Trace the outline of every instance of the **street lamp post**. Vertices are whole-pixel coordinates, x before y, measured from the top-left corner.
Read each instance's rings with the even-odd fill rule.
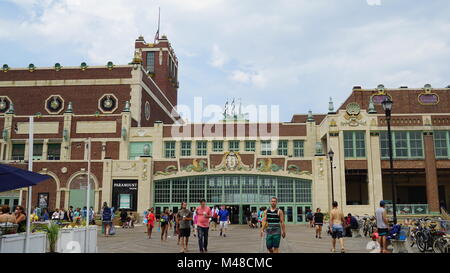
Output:
[[[329,153],[328,151],[328,155],[330,159],[331,176],[331,186],[332,198],[332,202],[336,201],[334,199],[334,191],[333,174],[333,161],[334,153],[330,147]]]
[[[396,205],[396,190],[394,185],[394,181],[393,172],[394,171],[393,164],[393,149],[392,144],[391,121],[391,113],[393,102],[390,98],[391,97],[386,97],[382,103],[383,109],[384,109],[387,123],[388,133],[389,158],[390,162],[390,176],[392,191],[393,216],[394,224],[397,224]]]

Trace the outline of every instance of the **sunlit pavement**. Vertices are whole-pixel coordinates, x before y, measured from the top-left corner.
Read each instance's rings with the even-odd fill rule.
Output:
[[[177,244],[177,238],[173,236],[173,229],[169,229],[169,237],[166,241],[162,242],[160,238],[160,234],[155,227],[151,240],[146,235],[144,226],[137,226],[133,229],[128,229],[116,228],[116,235],[105,237],[99,233],[98,238],[98,252],[109,253],[177,253],[181,250]],[[219,236],[219,231],[209,231],[208,253],[260,253],[265,250],[264,246],[264,242],[259,235],[259,229],[251,229],[245,225],[230,225],[226,237]],[[331,253],[331,237],[324,232],[322,234],[322,239],[315,239],[315,230],[304,225],[287,225],[287,234],[286,239],[281,241],[280,252],[299,253]],[[372,241],[368,238],[344,238],[346,253],[369,253],[373,251],[366,246]],[[199,253],[198,240],[192,233],[189,239],[189,252],[195,253]],[[337,243],[337,251],[340,252],[339,244]],[[412,249],[416,252],[416,248]]]

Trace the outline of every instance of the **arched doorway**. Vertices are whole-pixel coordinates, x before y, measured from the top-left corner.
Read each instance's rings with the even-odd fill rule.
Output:
[[[69,183],[69,206],[72,206],[74,209],[81,208],[81,209],[86,206],[87,184],[87,174],[77,174]],[[95,208],[95,180],[91,175],[90,182],[90,190],[89,194],[90,198],[90,206]]]
[[[59,208],[59,202],[58,204],[59,199],[57,195],[59,186],[56,180],[53,177],[32,187],[32,208],[36,207],[40,207],[42,209],[47,209],[52,212],[54,209]]]

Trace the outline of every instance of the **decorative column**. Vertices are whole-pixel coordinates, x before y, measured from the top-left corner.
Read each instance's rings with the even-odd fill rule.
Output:
[[[121,114],[122,116],[122,123],[120,140],[120,150],[119,159],[122,160],[128,160],[129,154],[129,146],[128,148],[130,134],[131,122],[130,103],[126,100],[125,105],[125,106]]]
[[[434,144],[433,132],[427,131],[423,133],[424,135],[424,145],[425,161],[426,183],[426,187],[427,201],[429,208],[429,212],[440,212],[439,204],[438,181],[437,174],[435,153]]]
[[[152,187],[151,182],[152,172],[153,174],[152,167],[152,161],[151,157],[140,157],[140,162],[141,162],[139,170],[138,191],[137,211],[139,215],[144,211],[150,208],[152,204],[151,195],[152,197],[151,189]]]
[[[61,150],[61,160],[70,160],[71,154],[71,148],[70,141],[71,129],[73,114],[73,107],[72,102],[69,102],[68,105],[67,109],[64,113],[63,137],[62,139]]]
[[[47,160],[48,156],[48,139],[45,139],[43,143],[42,154],[42,160]]]
[[[106,201],[109,206],[111,206],[112,194],[112,179],[113,163],[112,159],[104,159],[103,162],[103,177],[102,186],[101,197],[102,203]]]
[[[379,201],[383,200],[383,183],[382,179],[381,156],[379,135],[379,131],[371,131],[367,147],[369,148],[367,152],[368,166],[368,176],[369,204],[374,209],[369,214],[374,212],[378,206]]]
[[[95,189],[94,192],[94,204],[91,206],[94,208],[94,212],[99,211],[100,207],[99,208],[100,193],[100,189]]]
[[[66,188],[63,190],[64,194],[64,206],[67,210],[69,207],[70,191],[68,188]]]

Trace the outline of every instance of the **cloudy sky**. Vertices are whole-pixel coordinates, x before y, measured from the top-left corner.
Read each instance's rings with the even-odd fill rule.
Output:
[[[134,41],[141,33],[149,43],[153,40],[157,25],[158,7],[161,7],[161,34],[167,35],[178,56],[180,81],[179,104],[193,105],[195,96],[203,97],[203,104],[224,104],[227,98],[242,98],[243,104],[268,105],[280,105],[280,120],[289,121],[294,113],[305,113],[310,109],[315,113],[327,112],[329,96],[333,97],[335,107],[339,107],[350,93],[353,86],[360,85],[366,88],[374,88],[382,82],[387,87],[421,87],[428,82],[437,88],[450,85],[450,4],[448,0],[276,0],[272,1],[252,0],[9,0],[0,0],[0,64],[6,63],[12,67],[25,67],[30,63],[40,66],[52,66],[56,61],[66,66],[77,65],[84,61],[91,65],[103,65],[110,60],[117,64],[127,64],[133,56]]]

